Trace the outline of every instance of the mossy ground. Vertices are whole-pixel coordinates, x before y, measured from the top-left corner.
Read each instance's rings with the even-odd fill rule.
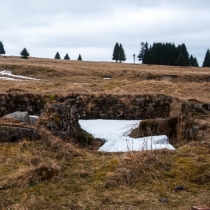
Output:
[[[210,205],[210,143],[190,143],[180,148],[176,151],[171,151],[163,150],[152,152],[134,152],[113,154],[109,153],[101,153],[83,148],[78,148],[70,143],[64,142],[57,138],[47,135],[37,142],[26,141],[11,144],[9,143],[1,144],[0,149],[0,197],[1,209],[91,209],[189,209],[194,204],[200,203]],[[38,170],[43,167],[53,169],[51,175],[45,179],[41,179],[43,175]],[[181,185],[186,189],[182,191],[175,191],[176,185]],[[168,198],[170,203],[160,203],[159,198]]]
[[[178,209],[189,210],[192,205],[200,203],[210,206],[210,145],[209,141],[210,131],[205,137],[204,143],[201,137],[199,142],[187,143],[175,151],[135,152],[113,154],[109,153],[101,153],[76,146],[52,136],[44,131],[40,131],[42,139],[37,141],[30,141],[26,139],[22,142],[16,143],[6,143],[0,144],[0,209],[5,210],[69,209],[74,210],[87,209],[138,209],[159,210]],[[180,99],[174,102],[170,113],[179,114],[182,101],[192,98],[204,102],[209,102],[209,68],[186,68],[163,66],[155,66],[124,64],[104,62],[82,62],[35,58],[23,59],[16,57],[9,57],[5,59],[0,57],[0,70],[12,70],[12,73],[42,79],[41,81],[0,81],[0,93],[7,94],[39,94],[46,97],[50,100],[54,100],[56,95],[66,96],[72,93],[98,94],[102,93],[111,94],[162,94]],[[157,77],[172,74],[178,77],[171,81],[159,81]],[[160,203],[159,198],[169,198],[169,203]],[[175,187],[179,185],[183,186],[185,190],[175,191]],[[112,78],[109,80],[103,80],[107,75]]]

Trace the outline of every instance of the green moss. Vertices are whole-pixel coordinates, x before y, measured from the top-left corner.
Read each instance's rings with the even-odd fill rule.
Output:
[[[79,143],[83,145],[84,146],[92,145],[92,144],[94,140],[93,136],[84,130],[83,129],[79,129],[76,133],[75,131],[73,135],[74,137],[77,141]]]
[[[52,94],[46,94],[45,96],[48,100],[52,101],[56,100],[57,96]]]

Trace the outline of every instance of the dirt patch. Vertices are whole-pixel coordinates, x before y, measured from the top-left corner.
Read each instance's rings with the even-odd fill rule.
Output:
[[[161,81],[171,81],[177,78],[179,76],[175,75],[163,75],[159,77],[158,80]]]

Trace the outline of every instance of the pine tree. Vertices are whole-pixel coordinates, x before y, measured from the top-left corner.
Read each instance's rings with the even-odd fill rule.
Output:
[[[146,59],[145,64],[147,64],[152,65],[154,62],[152,54],[149,54]]]
[[[209,49],[208,49],[205,56],[203,64],[203,67],[210,67],[210,53]]]
[[[70,58],[68,54],[66,54],[64,58],[66,60],[70,60]]]
[[[178,45],[178,51],[179,55],[182,54],[184,56],[188,66],[189,64],[189,53],[188,52],[185,44],[181,44],[183,45]]]
[[[191,55],[189,59],[189,64],[190,66],[194,66],[194,59],[192,55]]]
[[[55,59],[60,59],[60,55],[58,51],[55,56]]]
[[[3,43],[0,41],[0,55],[3,54],[7,53],[5,52]]]
[[[139,55],[137,57],[140,62],[141,60],[143,65],[144,64],[149,53],[148,45],[147,41],[146,43],[142,42],[141,42],[140,46],[141,44],[141,49]]]
[[[25,47],[21,52],[21,54],[20,52],[21,58],[26,59],[28,59],[29,54],[30,55]]]
[[[196,58],[195,58],[191,55],[189,59],[189,65],[193,67],[198,67],[199,66]]]
[[[186,60],[185,56],[181,53],[178,57],[175,63],[176,66],[188,66],[188,62]]]
[[[198,62],[196,58],[193,59],[194,67],[199,67]]]
[[[121,61],[125,61],[126,59],[126,57],[124,49],[122,45],[123,44],[120,44],[119,49],[119,60],[121,64]]]
[[[79,53],[78,60],[81,61],[82,61],[82,58],[80,54]]]
[[[118,41],[115,45],[113,52],[112,60],[116,60],[117,63],[119,59],[119,53],[120,47],[118,43]]]
[[[178,45],[177,48],[174,43],[154,43],[148,47],[148,43],[146,42],[147,43],[142,42],[140,52],[138,56],[137,56],[140,62],[141,60],[143,64],[147,62],[148,61],[146,61],[149,54],[151,54],[153,58],[153,64],[162,65],[176,65],[176,62],[180,54],[181,54],[184,56],[186,63],[183,65],[188,65],[190,64],[189,55],[186,47],[185,44]],[[193,58],[195,62],[195,65],[197,65],[197,63],[194,58]]]

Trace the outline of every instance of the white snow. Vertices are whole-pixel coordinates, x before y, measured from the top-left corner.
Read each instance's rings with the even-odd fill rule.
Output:
[[[103,80],[110,80],[112,78],[103,78]]]
[[[33,118],[38,119],[39,117],[40,116],[33,115],[29,115],[30,118]]]
[[[10,80],[17,81],[21,81],[21,80],[8,77],[0,77],[0,79],[5,80]]]
[[[99,151],[110,152],[122,152],[135,151],[150,150],[161,149],[166,148],[172,150],[176,149],[170,144],[166,135],[157,136],[153,136],[141,138],[132,138],[128,136],[132,129],[138,126],[141,120],[78,120],[82,128],[94,136],[94,138],[99,138],[106,142],[103,146],[99,148]]]
[[[15,80],[17,79],[12,79],[15,78],[19,78],[29,80],[39,80],[41,79],[37,79],[29,77],[23,76],[12,74],[13,73],[9,70],[2,70],[4,71],[0,71],[0,74],[3,75],[10,76],[8,77],[0,77],[1,79],[10,80]],[[18,81],[22,81],[20,80],[18,80]],[[9,79],[4,79],[7,78]]]

